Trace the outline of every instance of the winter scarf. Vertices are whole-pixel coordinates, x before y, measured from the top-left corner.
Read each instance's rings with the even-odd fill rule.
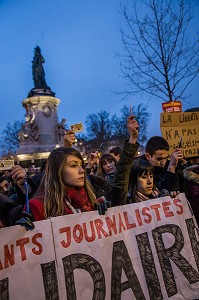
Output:
[[[159,193],[158,189],[153,189],[152,194],[148,196],[145,195],[138,191],[136,191],[135,200],[136,204],[138,202],[142,202],[147,200],[157,198]]]
[[[75,213],[89,211],[95,210],[92,204],[89,200],[87,193],[84,187],[79,187],[77,188],[70,188],[72,189],[67,188],[67,192],[68,200],[67,199],[65,200],[66,204],[66,209],[68,212],[69,213]],[[70,212],[68,210],[69,208]]]

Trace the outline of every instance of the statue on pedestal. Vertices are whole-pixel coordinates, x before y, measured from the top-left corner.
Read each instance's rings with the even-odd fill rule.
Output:
[[[41,95],[48,95],[54,97],[55,97],[55,94],[47,84],[45,78],[45,72],[43,66],[43,65],[45,62],[45,60],[41,53],[41,50],[39,46],[36,46],[34,50],[34,56],[32,62],[32,72],[34,84],[34,88],[32,88],[28,95],[28,97],[31,97]]]
[[[18,134],[18,138],[20,141],[21,142],[28,141],[26,142],[37,141],[39,137],[39,130],[38,125],[34,122],[32,123],[28,121],[26,121],[22,126],[22,127],[19,133]]]
[[[38,46],[35,47],[35,52],[32,63],[32,67],[33,79],[35,88],[48,88],[48,87],[45,80],[45,72],[43,67],[43,63],[45,63],[44,57],[42,56],[40,47]]]
[[[25,120],[26,118],[26,122],[31,122],[29,123],[33,124],[35,120],[35,112],[32,104],[31,103],[29,104],[24,105],[24,106],[26,110],[26,115]]]

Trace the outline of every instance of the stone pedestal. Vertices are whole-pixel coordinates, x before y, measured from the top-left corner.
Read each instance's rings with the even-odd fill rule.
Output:
[[[18,160],[23,160],[32,158],[33,159],[40,156],[45,157],[45,153],[49,153],[55,148],[63,145],[64,122],[58,124],[58,119],[57,108],[60,102],[60,100],[52,95],[39,95],[35,95],[27,98],[22,101],[23,106],[26,110],[26,121],[21,130],[19,134],[20,146],[16,154],[17,154]]]

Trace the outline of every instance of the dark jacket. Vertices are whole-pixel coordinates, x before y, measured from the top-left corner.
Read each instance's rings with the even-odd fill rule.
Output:
[[[184,174],[186,189],[186,195],[189,202],[192,208],[192,210],[195,216],[198,225],[199,227],[199,165],[193,165],[184,169]]]
[[[88,175],[88,177],[92,186],[94,190],[95,195],[97,199],[103,196],[105,197],[107,201],[110,201],[110,196],[111,186],[110,182],[103,178],[95,175]]]
[[[18,204],[6,195],[2,193],[0,193],[0,219],[3,224],[5,227],[15,225],[15,224],[21,217],[23,209],[23,205]]]
[[[184,172],[183,172],[187,187],[186,194],[187,197],[190,202],[192,201],[196,201],[199,202],[199,165],[193,165],[184,169]]]
[[[127,142],[126,142],[122,151],[120,155],[120,159],[117,164],[116,170],[113,181],[112,188],[110,195],[111,199],[111,206],[123,205],[127,204],[128,190],[130,172],[133,162],[134,158],[135,160],[135,155],[139,146],[139,144],[131,144]]]

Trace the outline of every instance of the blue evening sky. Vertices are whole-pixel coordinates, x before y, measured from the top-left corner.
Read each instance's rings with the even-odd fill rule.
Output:
[[[120,115],[120,109],[125,105],[136,105],[141,102],[148,103],[147,97],[132,96],[126,101],[121,102],[121,97],[113,92],[124,89],[125,82],[120,75],[120,60],[115,56],[116,52],[121,52],[122,47],[119,27],[123,20],[119,12],[119,0],[0,0],[0,105],[1,109],[0,126],[0,134],[8,122],[12,123],[16,120],[24,120],[25,111],[21,103],[27,96],[33,85],[31,63],[35,46],[39,45],[45,60],[44,68],[46,75],[46,82],[56,94],[61,101],[58,107],[59,120],[65,117],[68,125],[85,121],[86,115],[103,110],[108,111],[111,115],[115,113]],[[160,128],[159,117],[162,110],[161,101],[155,100],[148,104],[151,115],[148,130],[148,137],[160,134]],[[198,76],[190,86],[189,91],[192,95],[190,99],[190,106],[198,106],[199,98],[199,82]],[[199,20],[199,0],[191,0],[196,4],[191,32],[197,32]]]

